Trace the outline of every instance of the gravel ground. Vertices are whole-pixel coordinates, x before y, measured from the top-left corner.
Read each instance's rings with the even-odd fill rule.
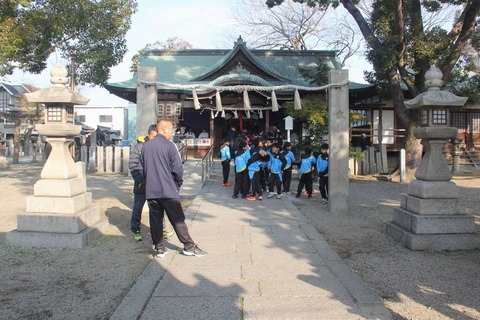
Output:
[[[444,252],[428,252],[410,251],[384,233],[383,221],[392,219],[393,207],[399,206],[399,194],[407,192],[407,184],[363,179],[350,181],[349,196],[350,213],[346,215],[333,215],[328,213],[325,206],[319,205],[319,196],[317,192],[311,202],[303,198],[293,200],[295,205],[304,213],[332,247],[359,276],[377,292],[396,319],[480,319],[480,250]],[[480,174],[475,176],[456,176],[453,181],[460,186],[461,192],[468,213],[476,213],[476,225],[480,230]]]
[[[131,178],[118,175],[89,174],[88,179],[88,191],[93,193],[94,200],[105,211],[111,225],[106,235],[83,250],[59,249],[22,249],[5,246],[5,233],[16,228],[16,214],[25,211],[25,197],[33,194],[33,184],[40,178],[41,164],[19,164],[0,172],[2,191],[0,238],[0,319],[108,319],[129,289],[148,264],[151,258],[150,238],[147,232],[148,214],[142,216],[144,241],[139,243],[133,241],[129,228],[130,210],[133,199]],[[413,252],[403,247],[384,234],[382,221],[391,219],[393,205],[398,207],[398,193],[406,191],[406,185],[383,181],[351,180],[349,204],[352,212],[348,215],[331,215],[319,203],[318,192],[310,202],[305,198],[295,199],[294,203],[310,220],[347,264],[382,297],[396,319],[480,319],[480,250],[461,252]],[[469,213],[480,212],[480,175],[456,177],[455,182],[460,185]],[[190,203],[186,199],[184,207]]]

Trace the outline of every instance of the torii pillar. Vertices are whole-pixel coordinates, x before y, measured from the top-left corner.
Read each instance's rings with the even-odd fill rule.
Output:
[[[139,67],[138,72],[136,106],[136,136],[145,135],[149,126],[152,124],[156,124],[158,117],[158,107],[157,86],[154,84],[144,84],[143,82],[157,82],[157,67]]]
[[[329,105],[329,201],[329,212],[336,214],[346,214],[349,212],[348,207],[349,181],[348,175],[349,145],[349,106],[348,83],[348,70],[331,69],[328,75],[330,85],[334,85],[328,89]]]

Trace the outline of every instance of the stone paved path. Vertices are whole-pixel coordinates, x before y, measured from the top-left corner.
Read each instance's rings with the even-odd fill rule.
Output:
[[[188,208],[186,214],[191,235],[201,248],[210,253],[204,257],[188,257],[178,253],[182,247],[174,235],[168,243],[169,253],[164,257],[153,260],[117,309],[111,319],[250,319],[391,319],[391,315],[377,295],[346,266],[321,236],[291,202],[290,196],[268,199],[265,193],[263,201],[251,201],[231,198],[233,187],[221,187],[221,164],[216,163],[211,177]]]

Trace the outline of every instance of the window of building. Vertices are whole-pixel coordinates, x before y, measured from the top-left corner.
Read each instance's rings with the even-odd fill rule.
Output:
[[[56,107],[52,106],[47,109],[48,114],[47,115],[47,120],[50,122],[61,122],[62,120],[62,107]]]
[[[423,109],[421,113],[421,125],[428,125],[428,111],[427,109]]]
[[[368,110],[366,109],[355,109],[357,110],[352,110],[353,112],[362,116],[364,117],[362,119],[351,124],[351,127],[361,127],[366,126],[368,121],[369,121],[368,116]]]
[[[447,110],[435,109],[433,109],[432,112],[432,124],[447,124]]]
[[[78,121],[83,123],[86,122],[86,116],[84,115],[77,115],[77,119]]]
[[[66,121],[69,123],[73,123],[74,121],[74,110],[73,106],[66,106]]]
[[[100,115],[99,118],[99,122],[109,122],[109,123],[113,122],[113,116],[111,115]]]

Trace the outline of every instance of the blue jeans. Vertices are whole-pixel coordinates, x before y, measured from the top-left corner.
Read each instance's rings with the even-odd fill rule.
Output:
[[[132,210],[131,221],[131,231],[134,232],[140,231],[141,219],[141,217],[144,205],[146,201],[146,197],[145,193],[134,193],[134,202]]]
[[[135,233],[135,232],[140,231],[141,221],[141,217],[144,205],[146,201],[146,197],[145,193],[134,193],[134,202],[132,210],[131,223],[131,231]],[[163,219],[163,228],[165,228],[165,219]],[[147,205],[149,206],[149,212],[151,209],[150,210],[150,205],[147,201]]]

